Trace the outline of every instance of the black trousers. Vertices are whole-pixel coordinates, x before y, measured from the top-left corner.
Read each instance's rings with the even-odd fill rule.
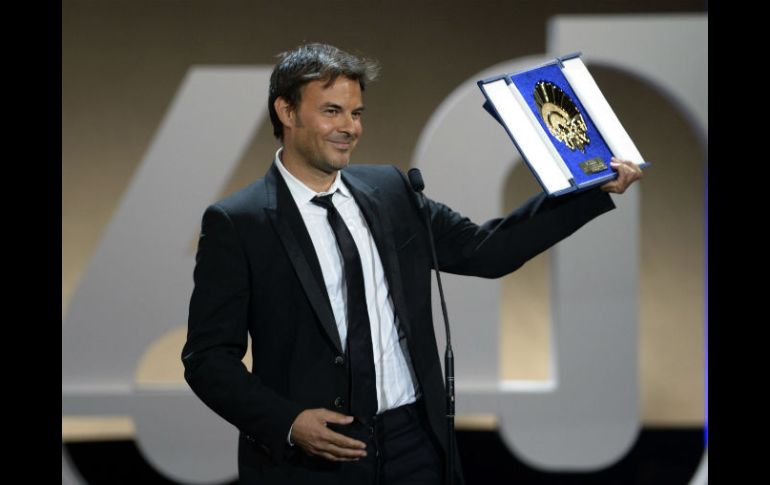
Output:
[[[295,449],[293,457],[276,470],[259,472],[260,478],[241,471],[240,484],[281,483],[320,485],[440,485],[444,483],[445,465],[443,453],[428,429],[428,421],[421,401],[387,411],[370,419],[357,419],[349,425],[344,426],[328,424],[331,429],[366,443],[367,456],[352,462],[332,462],[316,456],[310,456],[300,449]]]
[[[351,474],[355,475],[354,483],[381,485],[440,485],[444,483],[444,460],[441,452],[428,431],[427,417],[424,412],[422,403],[420,402],[389,410],[366,422],[355,420],[349,435],[367,443],[367,457],[351,464]]]

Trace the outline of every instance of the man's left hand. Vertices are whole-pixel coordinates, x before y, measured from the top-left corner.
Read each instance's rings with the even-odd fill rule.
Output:
[[[614,157],[612,157],[610,165],[612,169],[619,173],[618,178],[601,186],[601,189],[606,192],[623,194],[630,185],[643,177],[643,173],[636,163],[626,160],[620,160]]]

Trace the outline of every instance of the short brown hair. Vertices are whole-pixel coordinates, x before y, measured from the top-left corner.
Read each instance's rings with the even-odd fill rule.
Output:
[[[309,43],[278,55],[280,59],[271,74],[269,90],[268,107],[275,137],[283,141],[283,125],[277,115],[274,105],[275,100],[279,97],[283,98],[294,108],[298,107],[301,100],[301,89],[304,84],[314,80],[326,80],[326,86],[331,85],[340,75],[359,82],[362,92],[365,87],[365,83],[376,79],[379,72],[379,65],[373,60],[353,55],[333,46],[319,43]]]

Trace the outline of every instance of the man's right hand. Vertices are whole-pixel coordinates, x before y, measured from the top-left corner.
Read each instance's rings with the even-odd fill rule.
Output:
[[[319,456],[332,461],[355,461],[366,455],[366,445],[362,442],[333,431],[326,426],[327,422],[344,425],[352,423],[354,418],[322,408],[304,410],[296,417],[291,430],[291,441],[310,454]]]

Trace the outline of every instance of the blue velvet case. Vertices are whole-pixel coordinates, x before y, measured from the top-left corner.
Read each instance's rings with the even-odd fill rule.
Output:
[[[611,169],[610,162],[613,154],[578,97],[561,71],[562,61],[581,56],[580,52],[558,58],[546,64],[525,71],[495,76],[478,81],[477,84],[486,98],[486,93],[481,87],[486,84],[503,78],[509,85],[513,83],[527,103],[534,116],[571,173],[570,188],[549,194],[552,197],[587,189],[617,178],[617,172]],[[573,150],[564,143],[553,136],[542,117],[536,103],[534,93],[536,84],[542,81],[550,82],[563,91],[579,110],[587,128],[586,134],[590,142],[584,146],[585,153],[577,149]],[[547,191],[545,186],[516,141],[514,136],[498,114],[491,100],[487,98],[483,106],[504,128],[542,187]],[[606,165],[606,169],[593,173],[585,173],[580,164],[598,157]],[[645,167],[646,163],[639,166]]]

